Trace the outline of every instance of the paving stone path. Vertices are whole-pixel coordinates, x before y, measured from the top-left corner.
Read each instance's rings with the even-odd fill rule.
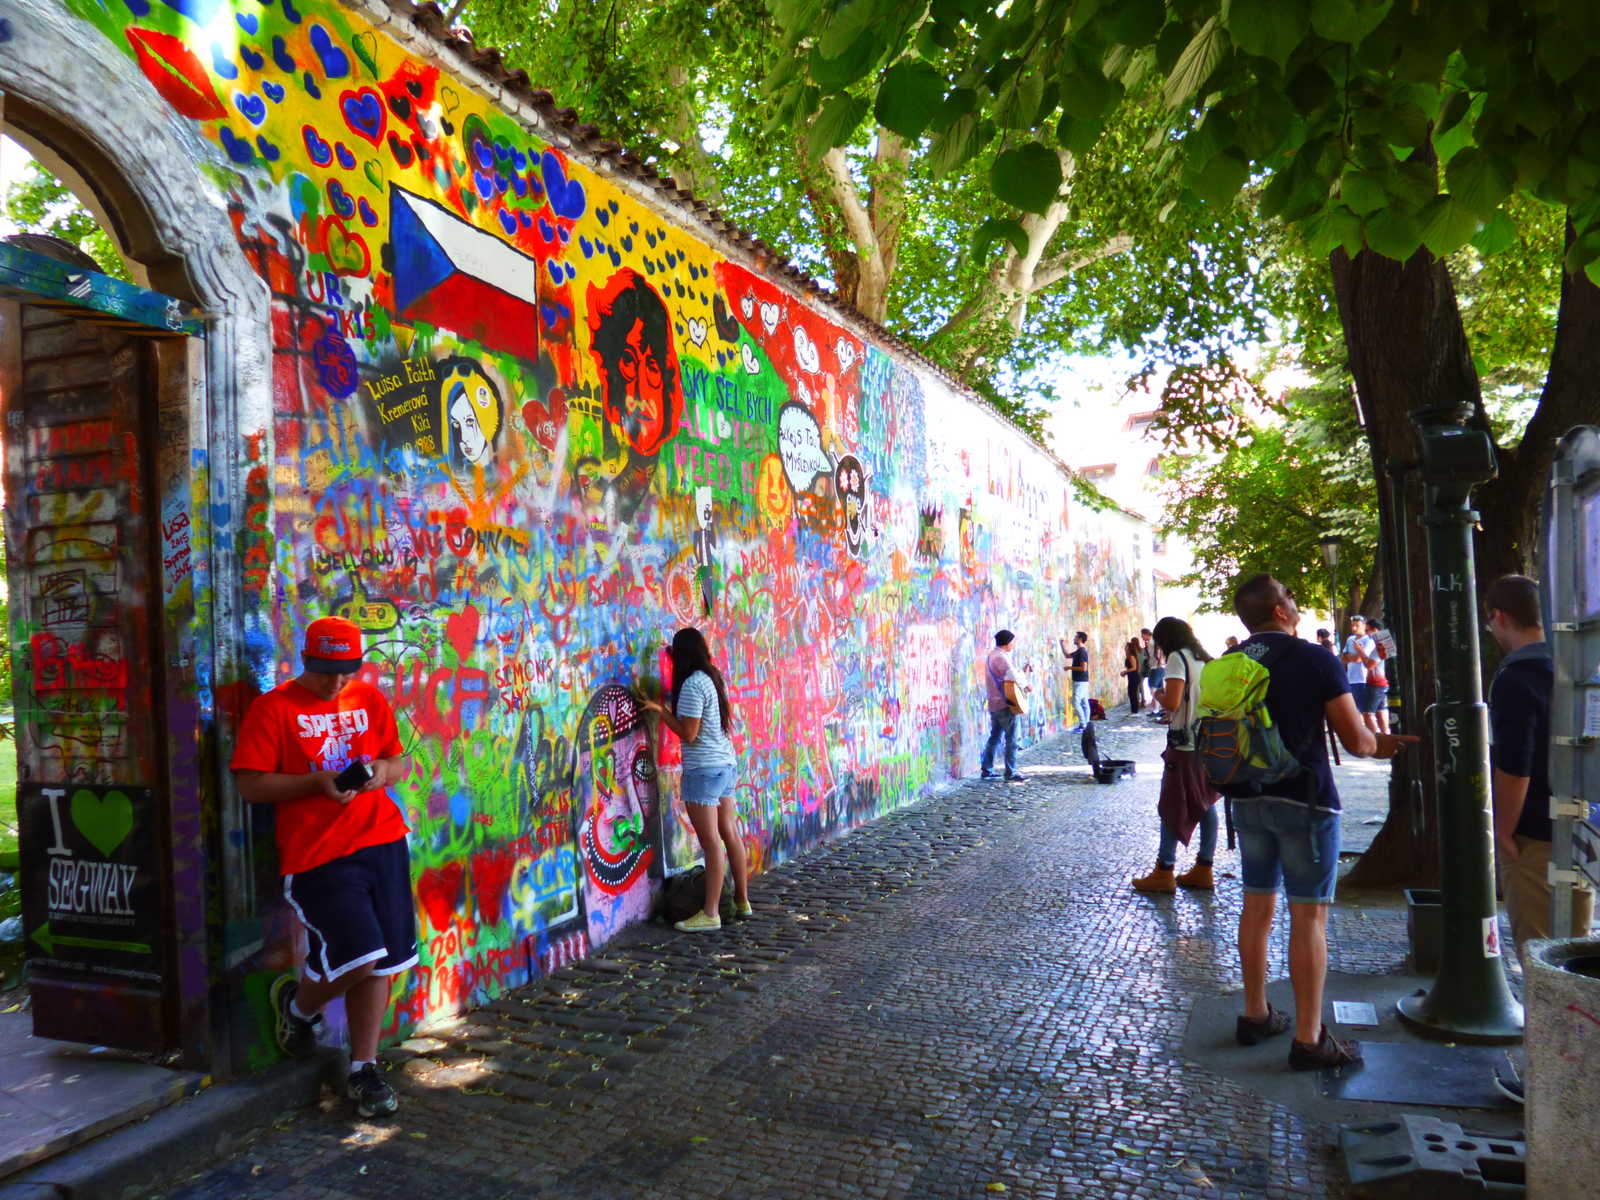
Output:
[[[683,935],[663,925],[630,929],[594,957],[385,1056],[403,1107],[394,1121],[362,1123],[335,1099],[265,1135],[232,1160],[173,1189],[171,1199],[414,1197],[462,1200],[540,1196],[613,1200],[632,1197],[1325,1197],[1345,1194],[1331,1130],[1183,1062],[1178,1052],[1192,999],[1239,987],[1233,940],[1240,899],[1234,854],[1220,853],[1217,894],[1135,898],[1127,881],[1152,863],[1160,735],[1139,721],[1105,734],[1108,751],[1140,760],[1136,781],[1097,787],[1067,738],[1024,754],[1027,785],[969,782],[757,878],[754,918],[710,935]],[[1398,970],[1404,953],[1403,917],[1394,907],[1340,904],[1331,919],[1330,969],[1378,973]],[[1281,920],[1271,970],[1285,972]]]

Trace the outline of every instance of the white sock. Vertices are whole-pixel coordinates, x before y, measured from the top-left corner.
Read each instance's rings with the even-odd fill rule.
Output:
[[[291,1015],[301,1020],[309,1022],[316,1020],[315,1015],[308,1015],[302,1011],[298,1003],[298,997],[292,998],[289,1007]]]
[[[375,1060],[352,1060],[350,1067],[350,1074],[354,1074],[359,1073],[365,1066],[375,1066]]]

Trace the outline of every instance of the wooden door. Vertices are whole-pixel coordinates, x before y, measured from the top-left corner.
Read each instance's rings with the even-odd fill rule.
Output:
[[[6,526],[14,667],[24,913],[36,1034],[134,1049],[161,1050],[174,1045],[165,783],[159,597],[149,466],[156,422],[154,345],[146,335],[96,323],[91,315],[49,304],[0,302],[0,358],[4,363]]]

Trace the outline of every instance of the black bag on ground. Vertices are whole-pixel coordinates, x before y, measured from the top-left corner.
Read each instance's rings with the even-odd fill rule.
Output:
[[[705,896],[705,870],[703,866],[697,866],[688,870],[668,877],[662,887],[659,914],[666,922],[673,923],[685,919],[702,910]],[[725,872],[723,881],[722,900],[725,905],[732,898],[732,885],[731,876]]]

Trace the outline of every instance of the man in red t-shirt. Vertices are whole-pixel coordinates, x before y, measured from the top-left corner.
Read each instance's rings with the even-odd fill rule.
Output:
[[[375,1066],[379,1030],[389,1002],[392,978],[417,963],[416,930],[405,817],[385,789],[401,779],[407,767],[392,708],[377,688],[353,678],[363,660],[362,632],[352,621],[326,616],[309,625],[302,653],[303,673],[257,699],[246,712],[231,762],[240,794],[248,802],[276,805],[276,837],[286,898],[307,930],[308,951],[301,977],[285,976],[271,986],[278,1043],[286,1054],[304,1055],[315,1049],[322,1008],[339,995],[345,998],[352,1059],[347,1091],[364,1117],[393,1114],[397,1097]]]

